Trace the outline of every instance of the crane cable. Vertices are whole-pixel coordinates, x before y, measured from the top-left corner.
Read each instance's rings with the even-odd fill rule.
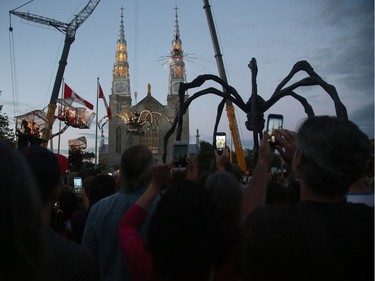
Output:
[[[13,114],[14,116],[19,115],[19,103],[18,86],[16,64],[14,43],[13,28],[11,24],[11,14],[9,14],[9,20],[10,24],[9,29],[9,44],[10,56],[11,76],[12,89],[13,103]]]
[[[134,84],[135,92],[134,92],[136,104],[137,102],[138,83],[138,0],[135,0],[135,56],[134,75]]]

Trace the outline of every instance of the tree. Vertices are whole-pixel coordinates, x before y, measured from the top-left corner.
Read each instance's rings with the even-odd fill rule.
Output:
[[[87,151],[83,153],[83,160],[85,160],[87,162],[92,162],[95,158],[95,153],[93,152],[87,152]]]
[[[246,164],[248,169],[254,169],[256,164],[257,160],[255,157],[255,154],[253,150],[249,148],[246,148],[244,152],[245,154],[245,158]],[[281,156],[276,151],[274,157],[270,166],[280,168],[281,166]]]
[[[197,159],[201,172],[207,172],[210,170],[210,166],[211,162],[214,157],[213,150],[214,149],[212,144],[209,143],[204,141],[201,141],[200,144],[200,149]]]
[[[13,147],[15,147],[16,142],[15,141],[15,135],[12,128],[11,130],[9,127],[9,119],[7,115],[1,113],[3,105],[0,105],[0,140],[8,143]]]
[[[255,157],[254,151],[253,150],[249,148],[245,148],[244,155],[245,153],[245,159],[247,168],[250,169],[254,169],[256,160]]]

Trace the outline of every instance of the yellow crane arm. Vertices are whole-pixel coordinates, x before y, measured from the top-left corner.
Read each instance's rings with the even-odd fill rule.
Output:
[[[234,144],[238,164],[242,171],[246,171],[246,164],[241,142],[238,129],[237,122],[235,117],[235,113],[233,105],[226,105],[226,109],[227,115],[229,121],[229,125]]]

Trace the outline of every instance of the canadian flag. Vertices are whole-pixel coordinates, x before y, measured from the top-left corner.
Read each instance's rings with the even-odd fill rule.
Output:
[[[99,98],[102,98],[105,106],[106,108],[108,118],[110,119],[112,118],[112,114],[111,110],[108,105],[102,89],[100,83],[99,84]]]
[[[93,110],[94,107],[93,106],[91,103],[85,100],[81,97],[75,92],[64,82],[64,99],[72,99],[73,101],[81,104],[92,110]]]

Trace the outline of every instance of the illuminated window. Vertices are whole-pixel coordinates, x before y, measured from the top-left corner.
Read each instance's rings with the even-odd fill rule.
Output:
[[[121,153],[121,130],[119,126],[116,130],[116,136],[115,151],[117,153]]]
[[[141,143],[145,145],[151,150],[153,154],[158,154],[159,152],[159,134],[158,129],[154,130],[146,130],[144,134],[141,138]]]

